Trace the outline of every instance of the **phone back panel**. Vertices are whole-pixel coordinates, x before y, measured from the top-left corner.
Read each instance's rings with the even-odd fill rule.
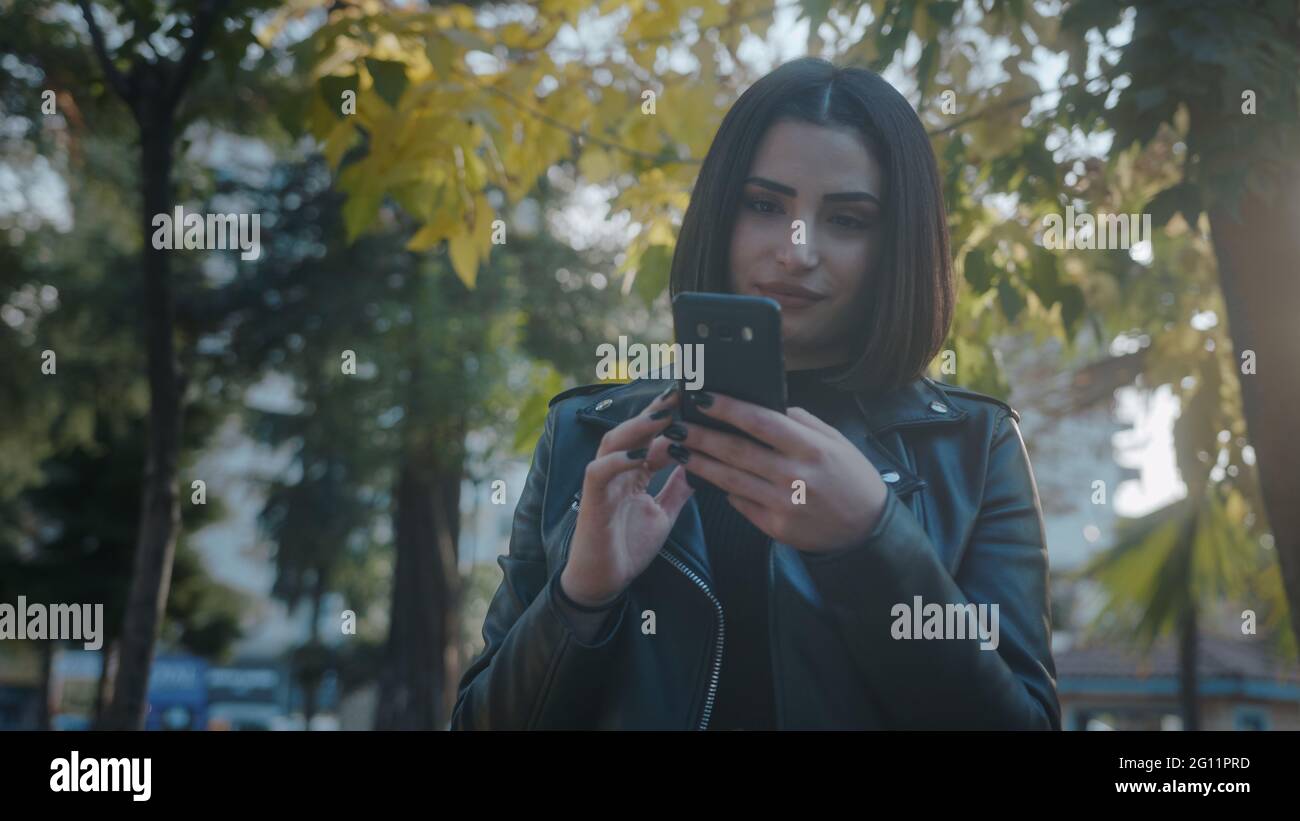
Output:
[[[679,294],[673,301],[676,342],[683,344],[702,345],[702,366],[697,363],[703,383],[695,389],[730,396],[785,413],[787,400],[781,336],[780,305],[768,298],[722,294],[689,292]],[[717,421],[698,411],[690,401],[683,401],[681,417],[690,422],[739,433],[729,425]],[[693,393],[684,374],[680,382],[686,395]]]

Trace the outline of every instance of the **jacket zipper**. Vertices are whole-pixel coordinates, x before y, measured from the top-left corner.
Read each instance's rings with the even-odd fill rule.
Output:
[[[572,522],[567,526],[564,538],[562,542],[561,563],[567,563],[567,560],[572,538],[575,530],[576,530],[577,516],[574,516]],[[573,497],[569,508],[574,511],[579,511],[580,503],[581,489]]]
[[[720,602],[699,576],[688,568],[679,559],[663,550],[658,554],[680,571],[699,588],[703,591],[713,605],[717,616],[717,631],[713,662],[709,686],[698,730],[707,729],[715,700],[719,682],[722,654],[725,632],[725,623],[723,611]]]
[[[707,729],[715,701],[720,677],[720,671],[725,632],[725,620],[720,602],[702,579],[674,556],[662,549],[658,554],[680,571],[707,596],[714,608],[717,618],[717,629],[712,666],[707,694],[698,729],[703,730]],[[562,547],[562,561],[566,561],[577,520],[576,516],[567,528]],[[574,496],[570,506],[572,511],[580,511],[581,489]]]

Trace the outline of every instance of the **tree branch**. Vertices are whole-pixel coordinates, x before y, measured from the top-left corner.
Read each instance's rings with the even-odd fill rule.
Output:
[[[996,103],[959,119],[946,126],[927,132],[931,136],[935,136],[945,134],[971,122],[978,120],[992,113],[1009,109],[1034,100],[1038,97],[1060,90],[1058,89],[1050,89],[1028,94]]]
[[[676,158],[665,160],[658,155],[618,143],[587,131],[582,131],[558,119],[527,105],[501,89],[481,83],[471,74],[467,74],[457,69],[452,69],[465,81],[482,91],[500,96],[522,112],[551,126],[568,133],[574,137],[648,161],[668,165],[676,164],[697,165],[703,161],[698,158]]]
[[[183,54],[179,62],[179,66],[166,92],[166,98],[169,106],[174,106],[179,100],[203,54],[214,26],[222,17],[222,13],[229,0],[202,0],[199,10],[192,19],[191,35],[185,44]]]
[[[134,96],[125,78],[113,63],[107,51],[102,31],[95,20],[90,6],[87,0],[78,0],[78,4],[87,23],[91,36],[94,51],[104,73],[109,86],[130,106],[134,106]]]

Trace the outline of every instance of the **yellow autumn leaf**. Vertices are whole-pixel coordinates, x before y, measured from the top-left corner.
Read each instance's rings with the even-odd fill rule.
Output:
[[[325,141],[322,152],[331,168],[337,170],[340,162],[344,154],[354,141],[356,134],[353,124],[347,120],[341,120],[333,127]]]
[[[491,255],[492,241],[492,223],[498,218],[484,192],[480,191],[474,194],[476,218],[473,234],[480,260],[486,259]]]
[[[578,162],[578,168],[584,179],[591,183],[601,183],[607,180],[612,174],[613,167],[608,154],[603,148],[589,145],[581,153]]]
[[[665,214],[662,218],[654,220],[651,224],[647,233],[647,241],[649,245],[662,245],[672,247],[675,243],[675,238],[671,221]]]
[[[471,30],[475,24],[473,9],[463,4],[455,4],[442,7],[435,13],[436,22],[439,28],[450,28],[454,27],[467,30]]]
[[[409,239],[405,246],[406,250],[414,252],[425,251],[435,246],[444,238],[440,227],[431,222],[426,224]]]
[[[498,36],[500,41],[510,48],[521,49],[525,47],[529,38],[529,32],[523,24],[516,22],[512,22],[498,29]]]
[[[450,257],[454,271],[467,288],[474,289],[479,262],[479,256],[472,236],[466,233],[459,233],[450,237],[448,241]]]

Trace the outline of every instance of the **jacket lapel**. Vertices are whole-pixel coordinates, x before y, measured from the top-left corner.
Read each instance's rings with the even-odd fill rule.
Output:
[[[883,443],[884,436],[901,429],[962,423],[969,414],[955,405],[937,384],[925,377],[874,398],[861,391],[854,396],[863,416],[848,420],[838,428],[871,462],[897,496],[903,498],[928,484],[904,463],[901,455],[889,450]]]

